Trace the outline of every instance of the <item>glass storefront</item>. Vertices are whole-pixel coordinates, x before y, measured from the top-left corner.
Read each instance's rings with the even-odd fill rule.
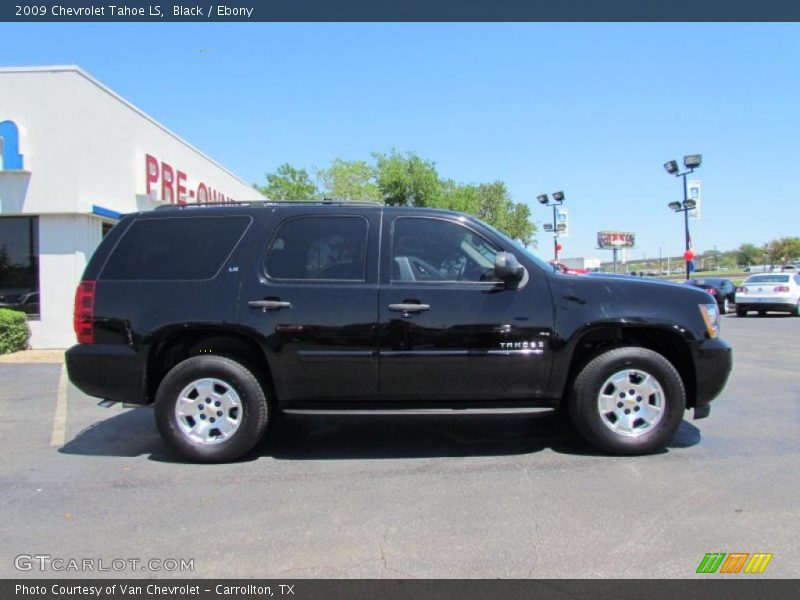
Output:
[[[23,311],[31,318],[39,318],[39,292],[38,217],[18,217],[0,217],[0,307]]]

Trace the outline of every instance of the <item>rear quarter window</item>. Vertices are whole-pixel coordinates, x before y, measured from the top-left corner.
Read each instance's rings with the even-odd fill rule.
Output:
[[[203,280],[214,278],[244,234],[252,221],[249,216],[210,216],[206,217],[176,217],[152,219],[139,219],[130,226],[117,244],[102,270],[100,280]]]

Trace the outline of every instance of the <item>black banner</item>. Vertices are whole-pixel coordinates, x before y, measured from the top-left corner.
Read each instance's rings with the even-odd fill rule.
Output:
[[[0,598],[7,600],[35,599],[40,600],[177,600],[181,599],[212,600],[230,599],[261,600],[268,598],[299,600],[322,598],[329,600],[343,599],[352,600],[471,600],[517,599],[524,600],[639,600],[643,599],[668,600],[748,600],[753,599],[796,600],[800,594],[800,580],[773,580],[753,579],[751,574],[740,578],[680,580],[367,580],[213,580],[207,579],[185,580],[3,580],[0,584]]]
[[[488,21],[758,21],[800,21],[800,3],[786,0],[673,0],[666,2],[647,0],[338,0],[234,0],[219,5],[211,2],[118,0],[49,0],[42,2],[20,0],[0,5],[0,21],[19,22],[218,22],[319,21],[342,22],[377,21],[458,21],[465,22]]]

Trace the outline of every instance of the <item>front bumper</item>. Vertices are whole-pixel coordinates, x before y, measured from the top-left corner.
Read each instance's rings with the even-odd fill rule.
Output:
[[[694,360],[696,375],[695,418],[703,418],[709,415],[709,403],[721,393],[727,381],[732,369],[733,359],[731,346],[722,339],[717,338],[702,342],[694,351]]]
[[[66,353],[66,366],[70,381],[80,390],[90,396],[133,404],[147,404],[145,388],[146,357],[129,346],[104,344],[80,345],[72,346]]]

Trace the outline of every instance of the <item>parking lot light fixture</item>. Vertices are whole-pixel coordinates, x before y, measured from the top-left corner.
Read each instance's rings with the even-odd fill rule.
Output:
[[[693,170],[700,167],[702,160],[702,154],[693,154],[684,156],[684,166],[688,169]]]
[[[683,160],[686,171],[680,172],[677,161],[673,160],[664,163],[664,167],[667,173],[683,179],[683,202],[669,202],[668,207],[675,212],[684,212],[685,245],[685,249],[687,257],[690,250],[691,242],[689,227],[688,215],[689,211],[695,209],[697,204],[695,200],[688,198],[688,191],[687,176],[702,164],[702,154],[685,155]],[[690,279],[690,267],[691,259],[686,258],[686,280]]]
[[[558,242],[558,235],[559,231],[558,226],[558,220],[557,207],[563,203],[565,199],[565,195],[563,191],[557,191],[552,194],[552,203],[547,194],[542,194],[537,196],[537,200],[543,205],[553,208],[553,218],[554,258],[554,262],[558,264],[558,256],[561,246]]]

